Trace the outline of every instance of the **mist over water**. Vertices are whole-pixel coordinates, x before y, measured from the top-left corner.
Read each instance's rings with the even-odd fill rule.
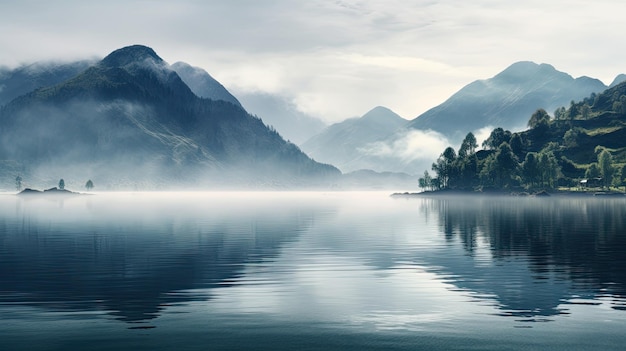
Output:
[[[109,193],[61,198],[0,196],[0,335],[6,350],[95,349],[356,349],[520,349],[616,349],[626,341],[622,331],[626,316],[626,264],[623,253],[626,248],[626,203],[625,199],[455,198],[392,198],[382,192],[166,192],[160,193]]]

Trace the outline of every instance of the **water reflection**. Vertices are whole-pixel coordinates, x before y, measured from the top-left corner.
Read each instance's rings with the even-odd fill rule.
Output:
[[[461,244],[469,259],[453,256],[431,258],[431,263],[443,267],[440,272],[454,275],[454,285],[460,288],[496,297],[501,315],[519,317],[528,321],[546,321],[546,317],[569,313],[567,306],[571,304],[597,304],[596,299],[609,300],[613,309],[622,310],[626,305],[626,201],[622,199],[591,198],[587,199],[503,198],[483,198],[468,197],[459,199],[445,198],[425,199],[419,203],[421,214],[426,217],[436,212],[439,227],[449,245]]]
[[[210,299],[206,291],[191,293],[195,289],[225,287],[242,272],[246,264],[272,259],[284,243],[297,239],[300,233],[314,222],[319,209],[314,201],[302,206],[292,206],[295,200],[287,196],[274,198],[272,203],[260,203],[263,199],[253,194],[208,195],[198,196],[136,195],[135,194],[57,200],[2,198],[0,222],[0,305],[20,304],[62,311],[104,311],[115,318],[127,322],[145,321],[157,317],[163,308],[176,303]],[[328,203],[323,209],[328,212]]]
[[[132,324],[130,328],[154,327],[157,317],[170,328],[190,327],[190,332],[204,332],[193,325],[205,320],[230,321],[238,328],[241,315],[255,327],[276,322],[278,331],[297,322],[306,330],[313,326],[421,332],[425,330],[497,328],[501,320],[531,322],[554,320],[589,304],[610,305],[615,313],[625,307],[626,201],[617,199],[447,198],[414,198],[406,201],[390,199],[386,194],[354,194],[243,193],[205,194],[115,194],[55,201],[0,198],[0,309],[12,312],[15,306],[37,307],[37,311],[91,312]],[[183,319],[171,313],[187,313]]]

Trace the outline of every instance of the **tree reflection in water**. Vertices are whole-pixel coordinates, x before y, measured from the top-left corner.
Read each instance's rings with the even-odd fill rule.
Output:
[[[548,316],[567,313],[566,304],[577,303],[577,298],[610,300],[612,309],[626,310],[626,212],[626,198],[544,198],[476,197],[468,196],[460,198],[431,198],[423,200],[420,211],[426,218],[435,212],[439,227],[449,246],[460,243],[474,264],[460,263],[449,257],[434,258],[446,273],[460,276],[452,282],[460,288],[495,296],[503,315],[522,316],[537,320],[537,316]],[[476,252],[481,245],[488,248],[491,262],[488,266],[480,263]]]

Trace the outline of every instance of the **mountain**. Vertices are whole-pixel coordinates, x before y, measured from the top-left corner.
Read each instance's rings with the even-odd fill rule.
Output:
[[[626,74],[619,74],[613,81],[609,86],[609,88],[611,88],[625,81],[626,81]]]
[[[298,110],[296,105],[284,97],[272,94],[260,92],[237,94],[246,110],[262,119],[266,124],[274,127],[285,138],[299,145],[300,145],[314,135],[322,131],[327,125],[319,119]]]
[[[156,188],[184,186],[251,185],[300,185],[339,175],[337,168],[313,161],[296,146],[282,139],[279,134],[236,104],[220,100],[203,99],[196,96],[175,71],[150,48],[138,44],[117,50],[79,74],[54,86],[38,89],[11,101],[0,110],[0,160],[4,160],[0,166],[22,172],[24,181],[47,183],[63,177],[67,184],[83,184],[88,178],[104,187],[116,188]]]
[[[314,136],[301,145],[302,149],[313,158],[322,162],[333,164],[345,172],[357,170],[368,164],[358,163],[359,151],[368,145],[384,138],[404,127],[407,121],[389,109],[379,106],[368,112],[360,118],[352,118],[325,128],[322,132]]]
[[[199,97],[214,100],[221,100],[229,102],[237,106],[241,107],[240,102],[220,83],[211,76],[206,71],[201,68],[192,66],[183,62],[175,62],[170,68],[175,71],[187,86]]]
[[[460,90],[443,103],[431,109],[414,119],[408,124],[409,128],[424,130],[434,130],[458,142],[469,132],[489,126],[515,130],[525,129],[529,118],[539,107],[551,112],[559,107],[569,105],[571,101],[579,100],[593,93],[601,92],[607,88],[601,81],[587,77],[574,78],[567,74],[556,70],[553,66],[546,64],[538,64],[531,62],[517,62],[490,79],[474,81]]]
[[[245,93],[239,94],[239,99],[234,96],[221,84],[202,68],[192,66],[183,62],[177,62],[170,66],[197,96],[214,100],[223,100],[245,108],[248,112],[261,118],[265,124],[274,128],[285,138],[298,145],[327,126],[321,120],[310,116],[298,110],[293,103],[279,96],[266,93]]]
[[[16,98],[32,91],[38,88],[47,87],[60,83],[80,73],[96,62],[95,60],[84,60],[69,63],[49,62],[40,62],[21,66],[14,69],[0,68],[0,106],[4,105]]]

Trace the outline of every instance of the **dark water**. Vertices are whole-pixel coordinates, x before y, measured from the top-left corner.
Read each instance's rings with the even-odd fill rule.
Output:
[[[605,198],[575,199],[513,198],[393,199],[384,193],[146,193],[142,194],[105,194],[66,199],[21,199],[10,195],[0,196],[0,350],[334,350],[622,350],[626,342],[626,199]]]

